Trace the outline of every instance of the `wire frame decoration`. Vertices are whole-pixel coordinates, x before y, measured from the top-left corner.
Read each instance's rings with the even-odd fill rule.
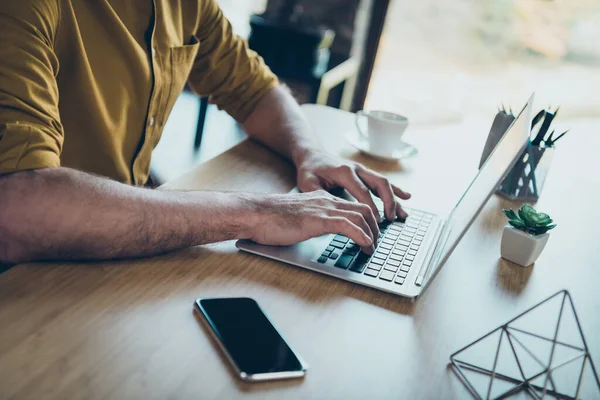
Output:
[[[600,399],[600,382],[597,371],[591,358],[570,294],[565,289],[551,296],[489,333],[451,355],[450,360],[453,369],[475,399],[502,399],[517,395],[538,399]]]

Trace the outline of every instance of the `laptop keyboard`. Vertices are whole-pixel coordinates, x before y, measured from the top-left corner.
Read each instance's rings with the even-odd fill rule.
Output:
[[[336,235],[319,257],[317,262],[344,269],[373,278],[395,283],[400,285],[404,284],[406,278],[433,218],[434,215],[410,209],[408,218],[403,222],[397,221],[393,222],[385,221],[379,224],[380,230],[380,236],[374,254],[371,256],[361,251],[359,246],[343,235]]]

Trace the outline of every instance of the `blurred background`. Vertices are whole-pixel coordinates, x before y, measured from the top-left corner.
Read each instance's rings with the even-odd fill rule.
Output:
[[[236,33],[249,40],[250,44],[290,88],[300,103],[320,103],[352,111],[365,108],[388,110],[408,116],[413,126],[444,123],[458,123],[473,116],[489,116],[490,122],[499,105],[521,106],[532,91],[537,93],[537,107],[561,106],[559,120],[567,125],[570,119],[593,119],[600,130],[600,0],[407,0],[218,0]],[[184,92],[175,107],[153,157],[152,170],[162,180],[171,179],[233,146],[245,137],[233,120],[214,106],[202,107],[202,101],[189,92]]]
[[[467,113],[490,112],[501,102],[520,105],[533,90],[537,93],[538,106],[544,106],[540,102],[561,106],[561,117],[600,117],[600,27],[600,0],[455,0],[448,2],[433,0],[408,1],[392,0],[390,5],[367,98],[367,107],[374,108],[387,107],[411,115],[413,119],[425,122],[463,118]]]

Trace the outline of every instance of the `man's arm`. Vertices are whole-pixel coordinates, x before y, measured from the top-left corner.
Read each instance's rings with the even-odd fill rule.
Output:
[[[385,217],[390,220],[407,215],[395,198],[409,199],[411,195],[391,183],[383,176],[358,164],[335,157],[321,149],[314,139],[311,129],[297,102],[282,86],[270,90],[257,104],[243,125],[248,135],[262,142],[293,162],[298,170],[297,179],[299,188],[303,191],[308,191],[343,187],[358,200],[371,208],[374,216],[378,218],[379,214],[371,196],[371,192],[381,198],[385,206]]]
[[[342,233],[351,238],[367,251],[372,252],[376,225],[367,207],[342,201],[324,192],[289,196],[200,191],[192,192],[167,192],[133,187],[66,168],[45,168],[0,176],[0,263],[17,263],[36,260],[71,259],[104,259],[147,256],[189,246],[232,239],[251,239],[264,244],[287,245],[328,233]]]
[[[202,192],[177,193],[163,192],[129,186],[66,168],[49,168],[20,172],[0,177],[0,260],[7,262],[19,262],[42,259],[94,259],[142,256],[155,254],[190,245],[249,236],[249,226],[242,226],[239,220],[222,217],[228,213],[236,214],[240,199],[220,193]]]
[[[312,133],[297,103],[287,91],[278,85],[277,79],[257,54],[249,49],[245,41],[234,35],[230,25],[215,0],[202,1],[196,35],[201,44],[189,77],[190,86],[200,95],[210,95],[212,101],[242,123],[247,133],[294,162],[298,170],[297,182],[301,191],[309,191],[342,187],[348,190],[354,197],[371,208],[374,217],[379,217],[377,209],[371,197],[372,192],[381,198],[385,206],[385,217],[391,220],[407,216],[395,198],[407,199],[411,196],[392,184],[383,176],[360,165],[333,156],[320,149],[312,137]]]

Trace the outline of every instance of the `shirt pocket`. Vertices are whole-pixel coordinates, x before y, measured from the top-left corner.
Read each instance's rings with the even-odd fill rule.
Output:
[[[178,97],[182,91],[187,81],[200,45],[200,43],[194,35],[189,44],[183,46],[173,47],[170,50],[170,62],[171,66],[169,75],[170,83],[165,103],[164,114],[162,118],[164,124],[169,115]]]

